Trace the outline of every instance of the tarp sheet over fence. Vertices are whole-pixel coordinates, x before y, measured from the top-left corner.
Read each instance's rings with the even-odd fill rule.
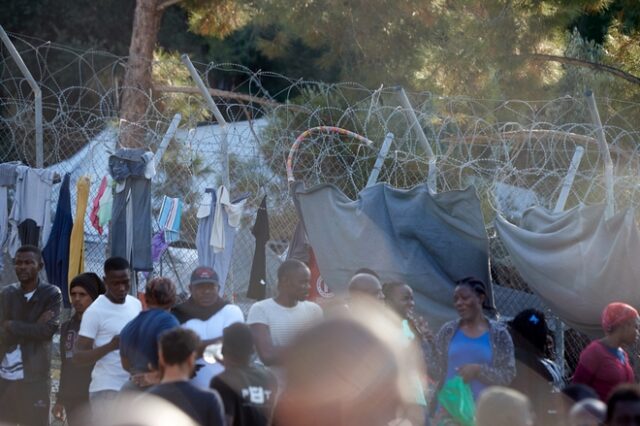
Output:
[[[604,215],[605,205],[577,206],[563,213],[551,213],[544,208],[536,207],[525,211],[519,228],[498,215],[495,223],[499,235],[510,255],[513,263],[526,282],[551,308],[560,317],[571,326],[593,337],[602,334],[600,319],[603,308],[611,302],[620,300],[640,308],[640,234],[636,225],[634,210],[628,209],[606,220]]]
[[[326,184],[306,189],[301,182],[295,182],[293,189],[294,199],[317,259],[320,271],[325,281],[333,291],[339,293],[344,291],[351,276],[360,268],[367,267],[377,272],[383,281],[400,280],[409,284],[414,290],[417,309],[430,320],[434,327],[456,316],[452,305],[453,281],[472,275],[489,283],[488,241],[478,198],[474,188],[430,195],[425,184],[406,190],[396,189],[384,184],[378,184],[362,190],[357,200],[351,200],[335,186]],[[493,308],[493,296],[489,285],[488,304]]]

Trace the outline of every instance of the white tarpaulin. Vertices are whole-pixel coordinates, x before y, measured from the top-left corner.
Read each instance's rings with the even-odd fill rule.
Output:
[[[552,310],[571,326],[593,337],[601,334],[600,317],[603,309],[609,302],[622,301],[640,308],[640,233],[636,224],[634,210],[630,209],[621,212],[606,220],[604,216],[605,205],[579,206],[561,213],[552,213],[541,207],[531,208],[524,213],[520,227],[512,224],[499,215],[496,220],[496,228],[518,271],[530,287],[535,292],[550,306]]]

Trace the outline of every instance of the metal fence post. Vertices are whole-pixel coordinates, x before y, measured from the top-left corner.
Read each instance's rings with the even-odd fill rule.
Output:
[[[21,72],[30,86],[34,94],[35,108],[35,122],[36,144],[35,148],[36,160],[36,168],[44,168],[43,137],[43,123],[42,100],[42,92],[36,81],[30,72],[19,53],[11,41],[9,37],[1,25],[0,26],[0,38],[9,51],[10,54],[18,66]]]
[[[211,96],[208,89],[192,63],[188,55],[184,54],[181,57],[182,62],[187,66],[192,78],[201,92],[209,108],[214,115],[222,131],[221,149],[223,160],[223,184],[229,189],[230,185],[229,170],[228,139],[228,130],[227,123]]]

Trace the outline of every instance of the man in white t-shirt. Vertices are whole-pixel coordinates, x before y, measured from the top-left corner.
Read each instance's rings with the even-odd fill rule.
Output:
[[[282,373],[278,367],[281,363],[282,351],[299,332],[322,320],[323,314],[322,309],[316,303],[305,300],[308,295],[310,284],[310,270],[305,264],[297,260],[289,259],[282,263],[278,270],[278,293],[276,297],[257,302],[250,307],[247,320],[253,335],[259,359],[264,365],[269,366],[278,379],[281,390],[284,383]]]
[[[99,296],[87,309],[82,318],[73,361],[79,364],[95,364],[92,373],[89,394],[91,408],[95,416],[100,416],[100,412],[110,401],[114,400],[117,394],[129,378],[129,373],[122,368],[119,352],[119,334],[126,324],[138,315],[141,310],[141,302],[129,295],[130,285],[130,266],[126,259],[119,257],[111,257],[104,262],[104,282],[107,293]]]
[[[184,328],[192,329],[201,339],[199,357],[196,362],[196,374],[191,383],[203,389],[209,389],[211,379],[216,375],[224,371],[224,367],[219,363],[210,364],[205,362],[201,355],[206,346],[221,342],[224,328],[232,324],[244,321],[244,315],[239,307],[228,302],[219,295],[220,287],[217,273],[211,268],[199,265],[192,273],[189,287],[191,295],[188,300],[174,308],[172,312]]]

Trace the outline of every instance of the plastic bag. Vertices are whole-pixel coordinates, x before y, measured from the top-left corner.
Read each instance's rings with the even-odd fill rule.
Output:
[[[475,404],[472,392],[470,387],[460,376],[456,376],[445,382],[442,388],[438,393],[437,398],[442,407],[448,412],[450,416],[462,426],[475,426]]]

